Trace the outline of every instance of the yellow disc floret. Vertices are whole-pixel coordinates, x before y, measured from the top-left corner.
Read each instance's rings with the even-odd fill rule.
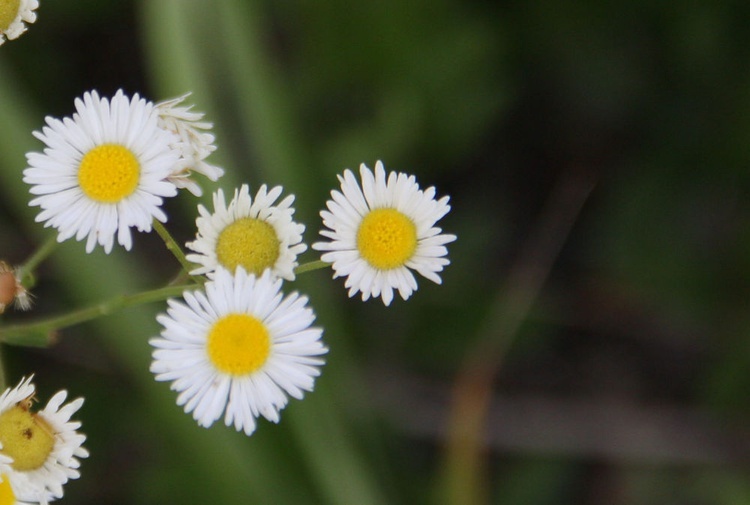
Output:
[[[0,505],[12,505],[16,504],[16,497],[11,486],[7,475],[2,475],[2,482],[0,482]]]
[[[207,340],[207,351],[211,361],[220,371],[233,375],[245,375],[260,369],[266,361],[270,353],[271,342],[268,330],[260,320],[251,315],[234,313],[225,316],[217,321],[212,327]]]
[[[241,266],[249,273],[260,275],[267,268],[272,268],[279,257],[280,242],[273,226],[265,221],[253,218],[242,218],[225,227],[219,235],[216,246],[216,252],[219,263],[230,271],[234,271],[236,267]]]
[[[54,432],[44,419],[28,410],[25,406],[19,404],[5,411],[0,417],[0,441],[2,445],[2,453],[13,458],[12,468],[19,471],[30,471],[41,467],[47,459],[54,446]]]
[[[416,226],[411,219],[396,209],[388,208],[380,208],[373,210],[364,217],[357,232],[357,247],[362,257],[373,267],[382,270],[388,270],[403,266],[415,252],[417,244]]]
[[[20,8],[21,0],[0,0],[0,32],[6,31],[17,17]]]
[[[134,154],[127,148],[118,144],[104,144],[96,147],[87,152],[81,161],[78,172],[78,181],[81,188],[88,197],[101,203],[117,203],[134,192],[138,184],[140,176],[140,165]]]

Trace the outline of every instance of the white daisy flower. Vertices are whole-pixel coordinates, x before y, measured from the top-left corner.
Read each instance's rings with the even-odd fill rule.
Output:
[[[76,431],[82,424],[69,418],[83,405],[83,399],[79,398],[63,406],[68,392],[62,391],[55,394],[43,409],[37,412],[31,411],[35,390],[31,377],[23,380],[13,389],[8,388],[0,397],[0,454],[12,459],[11,470],[3,475],[3,479],[7,478],[13,493],[18,500],[40,503],[44,503],[63,497],[63,486],[70,479],[77,479],[80,475],[78,469],[80,465],[78,458],[87,458],[89,453],[82,445],[86,437]]]
[[[38,0],[2,0],[0,3],[0,46],[4,43],[6,39],[11,40],[16,39],[27,30],[26,22],[30,24],[36,21],[37,16],[34,11],[38,8],[39,4]]]
[[[185,188],[196,196],[202,196],[202,189],[191,177],[193,172],[200,173],[212,181],[217,181],[224,173],[224,169],[203,161],[216,149],[214,135],[207,132],[213,128],[213,123],[201,121],[205,114],[191,111],[193,105],[185,106],[180,104],[191,94],[188,93],[179,97],[161,102],[155,106],[158,117],[158,123],[160,127],[176,134],[179,138],[179,143],[174,146],[181,151],[181,158],[169,178],[178,188]]]
[[[316,317],[307,305],[307,297],[293,293],[285,297],[280,291],[282,280],[273,278],[268,271],[258,278],[239,267],[233,275],[223,268],[217,271],[215,277],[204,285],[205,291],[184,292],[184,302],[169,299],[167,314],[158,315],[157,320],[163,327],[160,337],[149,341],[154,348],[151,369],[158,381],[172,381],[171,389],[178,391],[177,403],[203,427],[209,427],[223,415],[225,424],[249,435],[255,430],[257,417],[262,416],[275,423],[279,421],[279,411],[287,405],[288,395],[300,400],[306,391],[312,391],[315,379],[324,360],[319,357],[328,351],[321,341],[322,329],[310,327]]]
[[[448,196],[435,201],[435,187],[420,190],[415,177],[402,173],[390,172],[387,177],[382,163],[377,161],[374,174],[363,163],[360,167],[362,187],[348,168],[339,178],[341,191],[331,191],[332,199],[327,202],[327,209],[320,212],[326,229],[319,232],[331,242],[318,242],[312,245],[313,249],[322,251],[321,260],[332,264],[334,277],[347,276],[345,287],[349,288],[349,297],[361,292],[363,301],[379,295],[386,306],[391,303],[395,288],[405,301],[418,288],[412,269],[431,281],[441,284],[439,273],[448,264],[446,244],[457,240],[455,235],[441,233],[441,229],[433,225],[450,210]]]
[[[132,246],[131,227],[150,232],[153,218],[165,223],[167,218],[161,207],[164,198],[175,196],[177,192],[175,185],[167,180],[179,158],[179,152],[171,147],[176,141],[175,135],[158,127],[154,105],[135,94],[131,100],[120,89],[111,100],[100,98],[96,91],[84,94],[83,98],[75,101],[76,111],[71,118],[58,119],[47,117],[45,128],[33,134],[47,145],[44,153],[27,153],[28,168],[24,170],[24,182],[31,184],[30,193],[38,196],[29,203],[42,209],[35,220],[58,229],[58,242],[74,236],[79,241],[87,236],[86,251],[90,253],[98,242],[108,254],[112,249],[115,233],[119,243],[129,250]]]
[[[267,269],[271,269],[273,275],[288,280],[295,280],[294,268],[298,265],[296,257],[307,249],[307,245],[301,242],[305,226],[292,220],[294,212],[292,205],[295,196],[289,195],[277,204],[275,203],[283,191],[279,185],[268,191],[266,185],[262,185],[253,199],[250,195],[248,185],[242,185],[241,189],[235,191],[233,199],[226,205],[223,191],[219,189],[213,196],[214,212],[210,213],[203,205],[197,206],[200,216],[196,219],[197,231],[196,240],[185,245],[196,254],[188,254],[186,259],[201,266],[190,272],[192,275],[211,274],[220,267],[233,271],[239,266],[258,276]]]

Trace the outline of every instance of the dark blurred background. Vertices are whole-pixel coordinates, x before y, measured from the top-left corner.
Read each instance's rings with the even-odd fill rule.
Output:
[[[386,168],[415,174],[422,185],[451,196],[452,211],[439,225],[458,236],[440,287],[422,279],[413,299],[390,306],[347,298],[342,282],[325,271],[305,275],[289,287],[309,294],[331,352],[315,391],[285,409],[278,427],[264,421],[251,439],[219,424],[204,431],[174,404],[174,395],[148,373],[149,338],[159,331],[154,316],[165,304],[153,304],[64,330],[50,349],[3,348],[8,385],[33,372],[43,400],[62,387],[87,400],[79,414],[92,456],[82,464],[82,478],[67,485],[65,503],[453,504],[492,503],[534,505],[744,505],[750,502],[748,408],[750,338],[750,6],[737,2],[506,2],[439,0],[402,2],[173,0],[41,2],[38,21],[23,36],[0,47],[0,257],[18,265],[51,233],[35,223],[21,175],[25,151],[42,149],[30,132],[42,127],[44,115],[71,115],[74,98],[93,88],[108,96],[120,88],[158,101],[193,90],[192,102],[214,122],[219,150],[208,160],[226,167],[227,177],[206,187],[205,203],[214,188],[278,183],[297,196],[298,218],[307,224],[306,243],[317,240],[318,215],[341,170],[382,159]],[[133,253],[85,255],[83,243],[65,243],[39,271],[34,311],[5,314],[2,324],[49,316],[120,294],[164,285],[179,269],[156,236],[138,235]],[[167,203],[170,229],[181,242],[193,238],[197,199],[186,194]],[[480,422],[467,436],[460,428],[476,406]]]

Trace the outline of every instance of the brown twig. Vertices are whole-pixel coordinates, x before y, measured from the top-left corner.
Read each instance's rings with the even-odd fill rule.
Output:
[[[539,294],[583,206],[594,187],[592,179],[571,172],[554,188],[538,221],[519,253],[517,263],[511,268],[505,285],[498,293],[472,347],[467,354],[453,388],[444,455],[441,495],[445,504],[478,505],[488,502],[483,439],[492,393],[492,385],[504,358]]]

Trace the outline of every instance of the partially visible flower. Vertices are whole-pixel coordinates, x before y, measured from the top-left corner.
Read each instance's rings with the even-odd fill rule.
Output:
[[[43,409],[37,412],[31,411],[35,395],[35,389],[30,377],[23,380],[14,388],[8,388],[0,397],[0,454],[12,460],[9,471],[2,469],[3,479],[7,478],[13,493],[18,500],[40,503],[63,497],[63,486],[70,479],[77,479],[80,475],[78,469],[80,465],[78,458],[87,458],[89,453],[82,445],[86,437],[77,432],[80,422],[70,420],[71,416],[80,409],[84,399],[79,398],[63,406],[68,392],[62,391],[55,394]]]
[[[58,229],[58,242],[74,237],[79,241],[87,236],[86,251],[91,253],[97,243],[108,253],[112,250],[115,234],[119,243],[129,251],[132,246],[131,227],[143,231],[151,231],[153,218],[165,223],[167,217],[161,208],[164,198],[175,196],[177,192],[175,185],[167,180],[181,154],[171,146],[176,142],[176,136],[158,127],[153,104],[135,94],[131,100],[120,89],[111,100],[100,98],[96,91],[88,92],[75,101],[77,113],[63,120],[47,117],[42,131],[33,134],[47,145],[43,153],[27,153],[28,168],[24,170],[24,182],[31,184],[30,193],[38,196],[29,203],[42,209],[35,220]]]
[[[272,278],[268,271],[258,278],[239,267],[233,275],[223,268],[217,271],[214,279],[204,285],[205,291],[184,292],[184,301],[169,300],[167,314],[158,315],[157,320],[163,327],[160,338],[149,340],[154,348],[151,369],[158,381],[172,381],[171,389],[178,391],[177,403],[203,427],[209,427],[223,415],[225,424],[249,435],[255,430],[257,417],[262,416],[273,422],[279,422],[279,412],[288,402],[287,395],[302,400],[305,391],[311,391],[327,350],[320,340],[322,330],[311,326],[315,318],[312,310],[307,307],[307,298],[294,293],[284,297],[280,290],[283,280]]]
[[[12,267],[4,261],[0,261],[0,315],[4,312],[8,305],[14,303],[15,307],[20,310],[28,310],[31,306],[31,296],[23,285],[19,276],[17,269]]]
[[[10,473],[5,473],[1,475],[2,481],[0,481],[0,504],[17,505],[46,505],[56,500],[55,496],[45,488],[40,488],[28,483],[23,483],[13,482],[11,478],[13,472],[11,468]],[[23,496],[23,499],[18,498]]]
[[[332,264],[334,277],[347,276],[345,284],[351,297],[361,291],[363,301],[379,295],[386,306],[392,302],[394,288],[405,301],[418,287],[411,269],[437,284],[442,283],[439,274],[448,263],[446,244],[457,240],[455,235],[442,233],[441,229],[433,225],[449,211],[448,196],[435,200],[435,187],[420,190],[415,177],[402,173],[390,172],[387,177],[382,163],[377,161],[374,174],[364,163],[360,165],[361,186],[348,168],[340,178],[341,192],[333,190],[327,208],[320,213],[326,228],[319,233],[332,241],[314,243],[311,248],[324,252],[320,260]]]
[[[37,17],[34,11],[38,8],[39,4],[38,0],[0,0],[0,46],[4,43],[6,39],[11,40],[16,39],[27,30],[26,22],[30,24],[35,22]]]
[[[277,204],[283,188],[277,186],[268,191],[266,185],[262,185],[253,199],[249,193],[249,187],[245,184],[235,191],[233,198],[227,206],[223,192],[220,188],[213,196],[214,210],[213,215],[202,205],[197,206],[200,216],[195,220],[198,230],[195,240],[185,245],[196,254],[188,254],[187,259],[201,266],[190,273],[194,275],[206,274],[210,276],[220,267],[233,271],[240,266],[257,277],[269,268],[273,275],[289,280],[295,280],[294,268],[298,265],[296,258],[308,247],[301,241],[305,226],[292,220],[294,196],[290,194]]]
[[[15,487],[10,478],[11,474],[15,472],[13,468],[13,458],[7,455],[2,452],[2,443],[0,443],[0,504],[5,505],[34,505],[39,504],[46,505],[55,498],[45,487],[32,485],[27,482],[16,482]],[[19,496],[24,496],[24,502],[18,499]],[[4,391],[7,395],[8,390]],[[24,392],[28,392],[27,388]]]
[[[213,123],[201,121],[205,114],[191,111],[193,105],[180,105],[191,94],[188,93],[179,97],[157,103],[155,108],[158,116],[159,127],[174,133],[179,137],[179,142],[174,145],[181,153],[181,158],[168,179],[179,188],[185,188],[196,196],[202,196],[202,189],[191,177],[193,172],[200,173],[212,181],[217,181],[224,173],[224,169],[203,161],[216,149],[214,135],[208,132],[213,127]]]
[[[0,504],[15,505],[20,505],[16,498],[16,494],[8,477],[9,474],[13,471],[11,467],[13,460],[12,458],[0,452]]]

